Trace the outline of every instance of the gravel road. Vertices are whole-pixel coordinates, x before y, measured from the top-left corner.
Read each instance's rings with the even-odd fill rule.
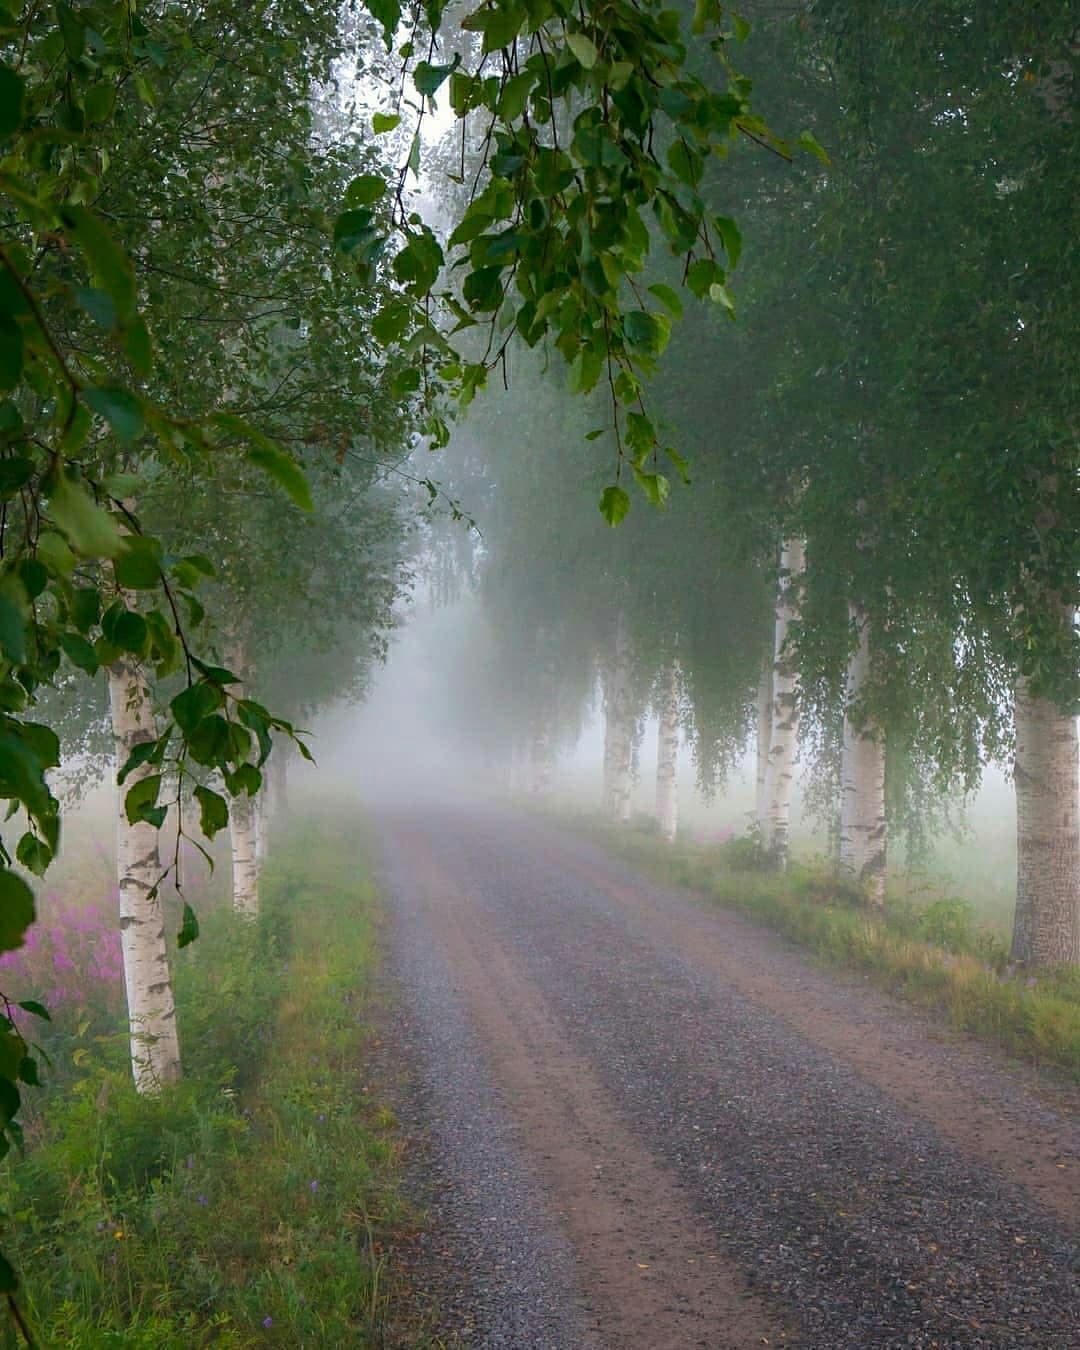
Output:
[[[832,1350],[907,1347],[1080,1348],[1080,1097],[953,1035],[861,982],[831,975],[747,921],[645,882],[598,848],[552,825],[508,811],[472,808],[377,812],[390,921],[390,967],[395,984],[394,1051],[408,1061],[413,1086],[402,1109],[407,1131],[424,1144],[416,1154],[431,1215],[428,1266],[468,1343],[500,1350],[719,1350],[767,1345]]]

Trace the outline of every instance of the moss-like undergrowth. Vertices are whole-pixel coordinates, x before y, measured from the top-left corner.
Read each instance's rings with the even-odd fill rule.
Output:
[[[41,1346],[181,1348],[254,1346],[325,1347],[381,1345],[388,1300],[383,1246],[402,1214],[396,1191],[397,1157],[393,1118],[366,1098],[360,1081],[369,1038],[368,1001],[376,954],[376,897],[357,845],[356,813],[340,807],[301,818],[274,843],[263,879],[263,911],[257,925],[245,924],[223,907],[204,916],[202,938],[175,958],[175,978],[186,1078],[155,1101],[135,1096],[115,1012],[90,1006],[53,1027],[48,1048],[55,1068],[34,1109],[26,1155],[6,1160],[0,1178],[4,1248],[22,1273],[21,1305]]]

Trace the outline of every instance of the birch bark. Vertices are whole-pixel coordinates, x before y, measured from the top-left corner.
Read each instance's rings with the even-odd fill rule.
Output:
[[[161,873],[157,830],[147,822],[128,823],[124,803],[127,790],[156,772],[153,766],[143,764],[129,775],[118,795],[117,862],[121,947],[129,1025],[131,1066],[137,1092],[152,1095],[181,1077],[181,1062],[174,999],[164,932],[164,919],[160,897],[153,892]],[[118,769],[125,763],[135,746],[157,738],[149,689],[136,660],[126,656],[112,665],[107,676]]]
[[[232,861],[232,894],[234,911],[246,919],[256,919],[259,913],[259,861],[257,831],[257,809],[256,800],[244,792],[229,799],[229,824]],[[237,637],[231,644],[229,663],[233,672],[241,681],[231,687],[236,697],[245,697],[245,684],[249,674],[247,655],[243,642]]]
[[[801,539],[784,540],[781,552],[779,586],[774,637],[773,690],[770,747],[766,778],[767,853],[776,870],[786,871],[788,861],[791,805],[797,749],[799,715],[797,666],[788,645],[792,625],[798,621],[800,580],[805,568],[805,545]]]
[[[1077,722],[1049,700],[1033,695],[1027,678],[1017,680],[1015,695],[1015,740],[1014,777],[1017,807],[1017,895],[1011,955],[1017,960],[1036,965],[1080,962],[1080,838]]]
[[[773,679],[773,664],[771,658],[763,662],[762,672],[759,681],[756,705],[757,719],[756,750],[756,780],[755,819],[761,848],[768,850],[768,825],[767,781],[772,729]]]
[[[630,648],[624,618],[620,612],[616,624],[614,647],[607,675],[605,694],[605,737],[604,810],[611,818],[625,824],[630,817],[633,770],[635,719],[632,714],[630,679]]]
[[[857,635],[857,644],[848,661],[841,766],[841,800],[839,846],[839,871],[862,889],[871,905],[879,907],[884,905],[887,844],[887,825],[885,813],[885,733],[880,723],[865,716],[860,707],[870,677],[871,659],[870,625],[862,608],[851,604],[849,614]]]
[[[667,675],[660,702],[657,739],[656,813],[662,836],[671,843],[676,838],[678,823],[678,797],[677,782],[679,727],[679,679],[677,666],[673,663]]]

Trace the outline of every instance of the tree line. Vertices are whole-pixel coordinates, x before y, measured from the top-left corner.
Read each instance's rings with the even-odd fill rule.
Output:
[[[602,464],[578,453],[614,397],[635,426],[637,390],[601,387],[590,403],[570,399],[558,368],[519,356],[507,394],[490,395],[449,448],[462,489],[484,505],[485,534],[475,564],[487,671],[466,662],[455,696],[478,743],[518,764],[520,781],[543,787],[555,748],[572,742],[599,686],[605,717],[603,809],[625,821],[644,713],[658,717],[657,813],[664,835],[675,836],[677,727],[692,750],[703,787],[716,788],[737,758],[756,744],[756,840],[773,867],[786,867],[795,759],[809,768],[810,802],[827,824],[838,871],[874,906],[882,905],[890,835],[924,833],[976,788],[988,763],[1010,768],[1016,793],[1018,873],[1013,958],[1036,965],[1080,961],[1076,623],[1077,529],[1076,235],[1069,207],[1078,187],[1075,6],[1032,6],[1019,13],[962,4],[820,4],[759,8],[741,60],[776,124],[807,127],[829,163],[735,152],[694,171],[704,197],[740,225],[743,256],[719,306],[690,308],[672,336],[661,373],[644,384],[651,422],[672,445],[659,513],[633,511],[610,537],[594,530],[594,500],[611,519]],[[656,255],[649,278],[675,318],[684,270]]]

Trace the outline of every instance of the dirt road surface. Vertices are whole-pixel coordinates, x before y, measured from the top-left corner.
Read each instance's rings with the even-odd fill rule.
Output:
[[[403,1108],[431,1217],[426,1270],[442,1289],[468,1344],[499,1350],[737,1350],[768,1345],[837,1350],[906,1347],[1080,1349],[1080,1096],[935,1027],[928,1020],[857,979],[836,977],[745,920],[648,883],[589,843],[546,822],[499,809],[415,808],[376,813],[388,905],[394,1053],[409,1063],[412,1085]]]

